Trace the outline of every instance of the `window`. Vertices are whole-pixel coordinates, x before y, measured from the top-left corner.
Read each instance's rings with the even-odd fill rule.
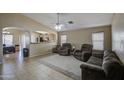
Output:
[[[7,44],[5,45],[9,46],[13,45],[13,35],[9,35],[3,34],[3,44]]]
[[[61,35],[61,46],[62,44],[67,42],[67,36],[65,35]]]
[[[95,33],[92,33],[92,37],[93,49],[98,50],[103,50],[104,48],[104,32],[99,32]]]

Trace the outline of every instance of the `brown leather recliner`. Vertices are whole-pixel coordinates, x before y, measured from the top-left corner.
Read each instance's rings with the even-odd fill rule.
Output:
[[[58,53],[61,46],[62,45],[56,45],[52,50],[53,53]]]
[[[82,50],[75,50],[74,55],[75,58],[84,62],[88,61],[88,60],[92,54],[92,51],[93,45],[89,44],[82,44],[81,49]]]
[[[71,54],[72,46],[70,43],[63,43],[61,48],[59,50],[59,54],[65,56],[69,56]]]

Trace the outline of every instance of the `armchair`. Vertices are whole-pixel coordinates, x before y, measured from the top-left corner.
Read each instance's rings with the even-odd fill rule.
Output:
[[[60,49],[61,45],[55,45],[57,46],[53,48],[52,51],[54,53],[58,53],[59,51],[59,47]]]
[[[85,62],[89,59],[92,54],[92,50],[93,46],[89,44],[84,44],[81,46],[81,50],[77,50],[74,52],[74,56],[75,58],[84,62]]]
[[[64,43],[63,42],[62,47],[59,48],[59,54],[62,55],[67,56],[71,54],[72,46],[70,43]]]

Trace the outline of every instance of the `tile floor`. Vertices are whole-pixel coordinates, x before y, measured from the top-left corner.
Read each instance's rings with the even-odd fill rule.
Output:
[[[32,58],[23,58],[21,53],[17,53],[13,54],[9,54],[5,55],[3,60],[3,64],[0,64],[0,79],[3,80],[71,80],[73,79],[57,71],[55,71],[55,70],[44,65],[39,62],[42,57],[43,59],[43,56],[40,56]]]

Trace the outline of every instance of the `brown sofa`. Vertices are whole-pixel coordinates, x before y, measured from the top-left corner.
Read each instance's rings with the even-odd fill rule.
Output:
[[[98,57],[97,58],[98,54],[97,55],[96,57],[95,55],[90,57],[90,59],[86,62],[82,62],[82,65],[80,66],[82,71],[82,79],[85,80],[120,80],[124,79],[124,67],[123,65],[116,54],[114,52],[106,50],[105,52],[104,50],[103,56],[102,58]]]

